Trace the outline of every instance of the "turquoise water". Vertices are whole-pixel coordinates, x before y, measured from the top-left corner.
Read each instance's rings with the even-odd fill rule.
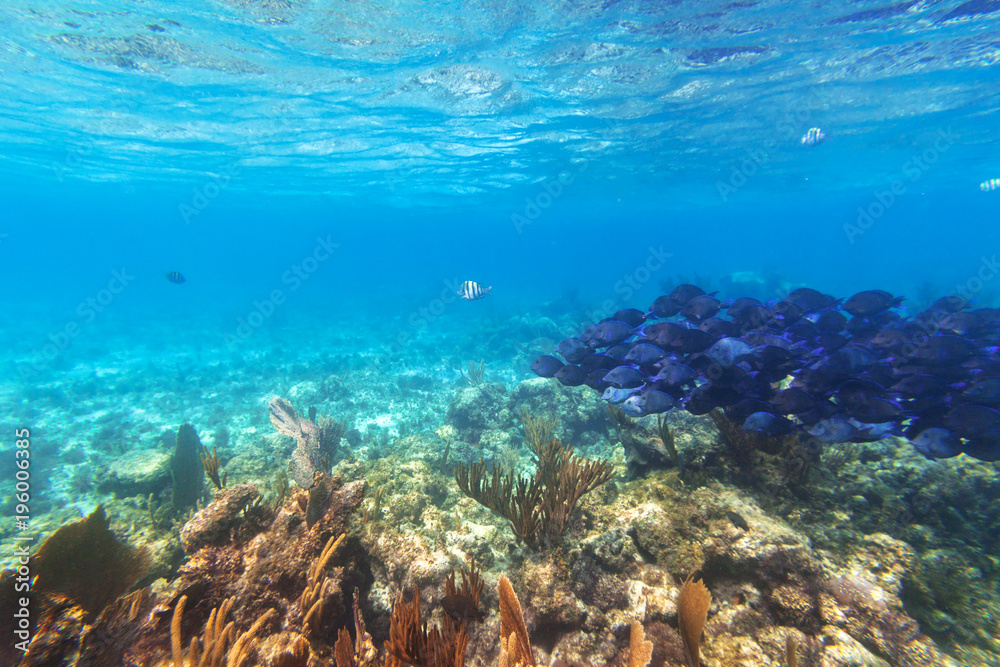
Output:
[[[35,430],[35,511],[47,531],[108,499],[97,478],[124,452],[157,448],[159,435],[189,420],[206,435],[222,424],[234,434],[225,458],[260,457],[269,396],[289,396],[348,419],[375,452],[386,439],[433,431],[445,422],[450,399],[470,361],[484,360],[488,379],[512,388],[529,377],[531,360],[603,313],[647,306],[677,282],[697,282],[727,298],[748,295],[770,301],[803,284],[842,297],[869,288],[907,296],[902,314],[914,314],[940,296],[958,293],[977,306],[1000,306],[995,267],[1000,249],[1000,191],[979,188],[1000,175],[1000,3],[990,0],[884,3],[676,2],[311,2],[292,0],[113,3],[10,0],[0,7],[0,274],[5,325],[0,336],[6,426]],[[464,279],[492,287],[491,297],[471,303],[454,298]],[[403,392],[400,378],[419,378],[427,393]],[[9,509],[12,468],[4,460],[4,507]],[[800,140],[814,126],[827,135],[817,146]],[[342,378],[342,392],[315,389],[332,377]],[[179,286],[164,279],[171,270],[185,275]]]
[[[991,2],[789,7],[779,4],[437,4],[431,12],[404,3],[348,5],[286,2],[122,5],[9,2],[2,11],[4,228],[6,304],[23,312],[33,304],[56,316],[107,282],[111,269],[127,266],[137,280],[117,306],[185,314],[235,310],[271,288],[322,232],[344,248],[288,306],[289,311],[332,302],[389,318],[412,309],[446,277],[494,283],[497,308],[528,308],[571,287],[599,299],[655,245],[673,254],[663,272],[719,278],[735,272],[777,272],[788,281],[839,294],[875,287],[912,295],[924,281],[945,292],[975,273],[982,257],[996,250],[997,195],[979,191],[979,183],[996,176],[997,25]],[[858,226],[859,208],[868,209],[898,181],[898,196],[867,230]],[[159,279],[169,269],[190,275],[190,283],[179,290]],[[798,139],[812,126],[829,135],[819,146],[804,147]],[[18,338],[30,345],[44,329],[23,328]],[[636,303],[657,296],[652,287]]]

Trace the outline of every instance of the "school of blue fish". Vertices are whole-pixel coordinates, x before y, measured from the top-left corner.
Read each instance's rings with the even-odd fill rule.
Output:
[[[868,442],[891,436],[905,436],[924,455],[935,460],[964,454],[984,461],[1000,461],[1000,308],[976,308],[959,296],[943,297],[915,316],[900,314],[902,299],[882,290],[861,291],[845,301],[809,288],[799,288],[770,304],[745,296],[724,303],[695,285],[683,284],[655,300],[647,312],[626,308],[557,344],[557,356],[541,355],[530,367],[540,377],[555,378],[565,386],[589,386],[633,417],[662,413],[678,407],[699,416],[718,408],[746,430],[780,438],[801,429],[825,443]]]

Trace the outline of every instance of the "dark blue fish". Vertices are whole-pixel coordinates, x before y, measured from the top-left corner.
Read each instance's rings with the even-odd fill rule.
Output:
[[[835,417],[828,417],[817,422],[810,427],[807,432],[827,444],[838,443],[855,442],[863,434],[867,435],[869,431],[860,429],[846,419]]]
[[[602,347],[615,345],[623,342],[633,335],[633,327],[624,322],[613,320],[605,320],[593,326],[590,332],[590,336],[598,345]]]
[[[797,413],[795,417],[807,429],[822,421],[839,415],[841,411],[837,405],[829,401],[824,400],[817,402],[816,406],[811,409],[804,412]]]
[[[650,414],[678,404],[694,415],[724,407],[729,418],[761,433],[782,434],[801,427],[821,442],[865,442],[903,433],[933,458],[963,453],[984,460],[1000,459],[1000,372],[1000,309],[971,309],[963,299],[937,300],[933,308],[910,317],[895,309],[902,299],[880,289],[857,293],[843,304],[833,297],[804,287],[769,305],[747,297],[722,304],[695,285],[681,285],[657,300],[648,314],[626,308],[560,344],[558,353],[571,363],[567,366],[548,354],[536,359],[531,370],[573,386],[583,383],[601,392],[611,387],[608,400],[620,401],[633,414]],[[651,317],[670,317],[682,313],[687,321],[650,323]],[[786,389],[778,391],[779,382],[789,382]]]
[[[174,284],[182,284],[186,282],[186,278],[180,273],[176,271],[172,271],[165,274],[165,278],[170,282]]]
[[[578,366],[567,364],[557,371],[554,377],[565,386],[578,386],[585,383],[588,374]]]
[[[706,350],[704,354],[715,362],[724,367],[728,367],[734,364],[750,354],[752,348],[749,344],[737,338],[722,338],[714,343],[711,347]]]
[[[772,345],[763,345],[752,350],[752,357],[757,360],[760,366],[766,368],[775,368],[786,364],[796,359],[796,355],[790,350]]]
[[[674,348],[685,354],[691,354],[704,351],[710,347],[716,342],[717,338],[707,332],[697,329],[685,329],[681,340],[675,341]]]
[[[680,386],[694,382],[697,378],[696,372],[688,366],[678,361],[672,360],[667,360],[658,365],[658,372],[654,379],[657,381],[661,381],[668,385],[675,386]]]
[[[827,310],[818,314],[814,322],[816,326],[820,331],[828,333],[839,333],[845,329],[848,321],[847,317],[836,310]]]
[[[974,405],[962,405],[954,408],[947,413],[944,418],[945,425],[954,432],[966,438],[973,438],[1000,429],[1000,412],[989,407]]]
[[[904,416],[902,408],[897,404],[889,400],[881,398],[854,399],[849,405],[845,406],[845,412],[858,421],[867,424],[882,424],[901,420]]]
[[[973,311],[978,316],[987,324],[1000,322],[1000,308],[979,308]],[[961,297],[954,297],[957,298]]]
[[[964,309],[968,306],[968,302],[963,298],[957,295],[950,295],[952,296],[941,297],[931,304],[930,310],[934,311],[938,311],[946,313],[956,313]]]
[[[884,387],[890,386],[896,382],[898,378],[898,374],[892,364],[885,362],[877,362],[868,366],[864,372],[857,376],[859,379],[870,380]]]
[[[647,415],[664,413],[670,410],[673,406],[675,401],[672,397],[663,392],[655,390],[648,390],[634,394],[622,403],[622,409],[631,416],[635,417]]]
[[[701,287],[689,284],[680,284],[674,288],[667,297],[680,308],[684,306],[693,299],[707,294]],[[710,296],[716,293],[712,293]]]
[[[618,362],[623,362],[633,346],[628,344],[618,344],[610,347],[604,351],[604,355]]]
[[[716,337],[729,337],[738,338],[742,333],[740,325],[733,321],[725,320],[715,317],[711,317],[701,322],[698,326],[699,329],[708,333]]]
[[[676,401],[673,397],[666,393],[655,389],[648,389],[637,396],[636,404],[642,411],[644,415],[665,413],[673,407]]]
[[[891,293],[881,290],[868,290],[853,295],[843,304],[842,309],[856,317],[869,317],[880,314],[889,309],[898,305],[903,301],[903,297],[894,297]]]
[[[817,364],[798,371],[791,383],[791,387],[797,387],[812,395],[819,396],[833,391],[840,384],[847,379],[848,375],[834,366],[818,366],[818,361]]]
[[[935,375],[916,373],[909,373],[890,386],[891,390],[907,398],[913,398],[942,395],[948,391],[948,382]]]
[[[680,312],[681,305],[676,303],[669,295],[664,295],[657,298],[650,307],[649,316],[657,318],[666,318],[675,316]]]
[[[763,309],[768,315],[770,312],[759,299],[751,297],[741,297],[729,301],[724,304],[726,310],[729,317],[740,324],[751,323],[757,321],[755,314],[759,309]],[[753,328],[755,329],[765,325],[768,318],[759,319],[759,322]]]
[[[550,378],[555,377],[556,373],[564,366],[563,362],[552,356],[548,355],[541,355],[535,359],[530,368],[537,375],[544,378]]]
[[[888,393],[886,389],[878,383],[874,381],[861,378],[853,378],[840,386],[836,392],[835,399],[839,405],[844,406],[866,401],[871,398],[882,398],[886,397]]]
[[[688,397],[685,407],[691,414],[699,415],[706,414],[716,408],[734,405],[744,398],[743,391],[735,387],[730,386],[716,385],[710,382],[706,382],[692,390]]]
[[[619,404],[625,401],[639,390],[639,387],[625,388],[617,388],[608,386],[604,391],[601,398],[613,404]]]
[[[774,408],[769,404],[754,398],[747,398],[725,409],[725,415],[731,421],[742,424],[751,414],[759,412],[773,412]]]
[[[682,341],[685,334],[686,329],[672,322],[663,322],[644,326],[640,333],[646,340],[664,348],[668,348],[673,347],[675,342]]]
[[[616,312],[611,316],[610,320],[620,321],[624,322],[633,328],[638,327],[645,322],[647,315],[638,309],[631,308],[627,309],[623,309]]]
[[[916,344],[912,353],[909,357],[927,365],[953,365],[960,364],[976,355],[978,350],[975,344],[971,341],[961,337],[949,334],[943,334],[925,337]]]
[[[806,313],[804,309],[800,307],[796,304],[788,301],[779,301],[770,307],[777,320],[776,327],[783,329],[789,327],[803,318]]]
[[[641,386],[645,381],[647,376],[636,368],[628,366],[620,366],[606,373],[603,380],[612,386],[619,388],[629,388]]]
[[[748,370],[741,365],[723,366],[714,362],[706,356],[691,360],[692,367],[703,376],[714,384],[731,386],[740,385],[741,391],[746,392],[742,384],[750,378]]]
[[[799,319],[787,327],[785,330],[786,335],[791,339],[798,342],[810,342],[814,341],[824,333],[816,324],[807,319]]]
[[[950,458],[962,453],[962,443],[960,439],[948,430],[941,428],[930,428],[922,432],[911,440],[911,444],[923,455],[929,459],[935,459]]]
[[[846,332],[852,336],[859,338],[865,338],[877,335],[880,329],[880,324],[876,319],[865,317],[852,317],[845,326]]]
[[[816,407],[817,400],[807,392],[799,388],[791,387],[776,393],[769,401],[776,411],[782,414],[796,414],[806,412]]]
[[[978,336],[983,330],[985,323],[976,313],[966,311],[949,314],[938,322],[939,329],[943,332],[961,336],[972,337]]]
[[[1000,460],[1000,429],[968,440],[963,443],[962,451],[967,455],[982,461],[993,462]]]
[[[787,338],[776,334],[761,331],[745,332],[740,338],[755,347],[767,345],[770,345],[791,351],[797,349],[796,344]]]
[[[817,352],[823,354],[830,354],[845,347],[848,343],[849,339],[841,334],[833,333],[822,333],[814,342]]]
[[[666,357],[666,353],[658,346],[647,343],[639,343],[633,347],[626,356],[624,362],[640,366],[644,366],[656,363],[662,360]]]
[[[751,414],[747,417],[742,426],[744,430],[763,434],[772,437],[782,436],[792,432],[795,428],[795,424],[786,418],[762,411]]]
[[[870,346],[878,350],[891,351],[896,351],[904,345],[922,336],[918,333],[911,333],[902,329],[892,328],[879,330],[869,341]]]
[[[967,388],[962,392],[962,396],[974,403],[993,406],[1000,405],[1000,378],[991,378],[986,380],[973,384]]]
[[[572,337],[563,340],[557,346],[556,351],[568,362],[572,364],[579,363],[593,352],[592,348],[579,338]]]
[[[787,295],[782,301],[794,304],[805,313],[810,313],[818,311],[822,309],[831,307],[837,303],[837,299],[832,296],[824,294],[812,288],[802,287],[794,290]]]
[[[694,322],[700,322],[717,314],[720,310],[721,302],[712,296],[702,295],[691,299],[681,308],[680,315],[683,317]]]
[[[816,367],[825,368],[834,368],[846,375],[860,374],[879,359],[877,353],[866,347],[859,345],[851,344],[830,354],[818,363]]]
[[[599,392],[604,392],[610,385],[604,381],[604,376],[609,372],[605,369],[596,369],[586,374],[583,384]]]
[[[620,362],[604,354],[597,353],[589,355],[579,362],[580,367],[588,373],[592,371],[600,369],[609,370],[621,364]]]

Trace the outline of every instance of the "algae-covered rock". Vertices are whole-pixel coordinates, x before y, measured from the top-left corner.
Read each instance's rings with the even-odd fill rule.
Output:
[[[168,486],[171,480],[171,453],[163,450],[134,450],[126,453],[115,459],[99,473],[98,490],[105,493],[113,493],[120,497],[139,496],[148,497],[149,494],[157,494]]]
[[[323,395],[320,385],[316,382],[310,381],[306,381],[295,384],[289,389],[288,398],[294,403],[300,406],[314,406],[319,404],[323,399]]]
[[[497,429],[488,429],[482,433],[479,442],[479,446],[486,451],[496,454],[511,449],[518,449],[520,444],[509,432]]]
[[[632,532],[637,546],[644,551],[648,558],[673,572],[682,573],[694,572],[703,566],[705,558],[701,541],[696,539],[692,539],[687,522],[680,515],[668,513],[663,507],[653,503],[646,503],[638,508],[631,523]]]
[[[502,386],[494,384],[483,384],[476,386],[459,389],[454,396],[448,410],[448,422],[454,426],[464,439],[475,442],[484,430],[499,427],[501,414],[504,407],[505,399]]]
[[[830,666],[842,666],[889,667],[889,663],[873,654],[859,642],[842,630],[831,626],[823,627],[821,636],[824,648],[824,656]]]
[[[242,520],[244,511],[261,495],[256,487],[250,484],[241,484],[224,489],[217,493],[215,500],[206,507],[196,513],[183,527],[180,534],[182,544],[186,553],[191,554],[204,546],[228,541],[230,530]]]
[[[996,592],[981,570],[973,566],[957,551],[950,549],[931,549],[920,554],[904,582],[902,596],[908,612],[920,621],[922,631],[938,640],[978,644],[991,651],[1000,651],[1000,623],[997,619],[1000,611]]]
[[[579,625],[587,615],[587,610],[582,601],[577,598],[570,584],[569,572],[565,571],[563,564],[559,562],[561,557],[549,552],[542,561],[529,568],[522,570],[525,605],[535,616],[536,625],[558,628],[571,628]]]

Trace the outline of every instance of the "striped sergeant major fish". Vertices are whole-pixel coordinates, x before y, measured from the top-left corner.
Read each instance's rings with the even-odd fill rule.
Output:
[[[979,186],[982,191],[985,192],[1000,190],[1000,178],[993,178],[995,179],[990,179],[983,182]]]
[[[820,144],[826,139],[826,135],[819,127],[814,127],[809,129],[801,139],[801,143],[806,146],[814,146]]]
[[[471,301],[480,299],[490,294],[491,287],[483,287],[479,284],[473,281],[464,281],[457,293],[462,298]]]

